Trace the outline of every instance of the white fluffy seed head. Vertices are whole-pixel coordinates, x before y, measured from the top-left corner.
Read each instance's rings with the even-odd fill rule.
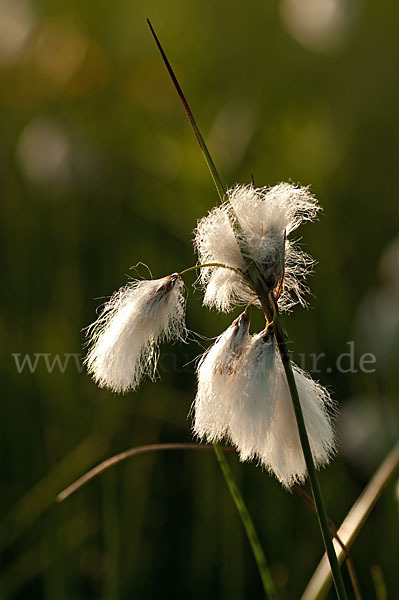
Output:
[[[226,435],[230,419],[229,386],[230,382],[234,380],[234,374],[239,367],[241,359],[246,350],[249,339],[249,322],[247,316],[244,312],[222,335],[218,337],[216,341],[202,357],[197,369],[198,377],[198,390],[193,407],[195,412],[193,431],[200,438],[205,438],[213,442],[221,439]]]
[[[203,372],[201,364],[198,375],[199,382],[195,408],[194,432],[209,441],[225,439],[237,448],[241,461],[255,460],[274,474],[284,487],[289,488],[295,483],[302,482],[306,476],[306,468],[293,407],[281,360],[276,350],[275,343],[271,335],[262,333],[246,340],[245,348],[233,372],[221,374],[210,368]],[[311,448],[316,466],[320,467],[328,463],[334,451],[334,435],[330,416],[332,401],[327,391],[295,365],[294,372]],[[215,351],[214,346],[206,356],[202,365],[207,362]]]
[[[176,274],[157,280],[132,281],[115,293],[105,305],[99,317],[87,330],[89,351],[85,360],[88,371],[99,386],[109,388],[115,392],[125,392],[136,389],[145,374],[154,377],[157,359],[157,345],[161,340],[183,339],[186,331],[184,323],[185,301],[182,291],[184,285],[180,275]]]
[[[308,290],[301,280],[312,270],[313,260],[286,237],[304,221],[312,221],[316,216],[320,208],[316,200],[307,188],[282,183],[273,187],[257,188],[250,186],[236,186],[227,192],[228,200],[220,206],[213,209],[207,216],[200,220],[195,231],[195,246],[199,256],[200,263],[219,262],[243,271],[248,260],[254,262],[262,273],[270,289],[275,289],[284,270],[285,278],[284,287],[279,303],[280,309],[288,310],[298,302],[305,306],[304,295]],[[237,273],[217,267],[201,270],[200,279],[205,288],[204,304],[226,312],[238,304],[247,303],[254,298],[253,292]],[[237,219],[241,233],[238,240],[232,224]]]

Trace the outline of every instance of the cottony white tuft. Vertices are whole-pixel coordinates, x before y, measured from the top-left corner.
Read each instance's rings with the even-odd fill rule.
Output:
[[[195,402],[194,432],[199,436],[213,442],[225,438],[235,446],[242,461],[255,459],[274,474],[287,489],[297,482],[303,482],[306,476],[306,468],[293,407],[281,360],[271,333],[262,333],[245,339],[245,346],[232,369],[218,370],[217,366],[220,354],[218,347],[224,339],[228,339],[228,329],[205,356],[198,369],[198,393]],[[334,450],[334,436],[329,411],[333,404],[326,390],[294,365],[294,373],[314,461],[317,467],[327,464]]]
[[[321,207],[307,188],[299,187],[286,183],[282,183],[273,187],[258,188],[238,185],[227,192],[227,201],[220,206],[213,209],[207,216],[200,220],[195,231],[195,246],[199,256],[200,263],[219,262],[243,271],[246,267],[246,261],[253,261],[261,272],[270,289],[275,291],[284,275],[284,283],[279,300],[279,309],[288,310],[297,303],[305,305],[304,295],[308,290],[301,280],[311,272],[314,261],[287,238],[303,221],[313,221]],[[237,304],[250,302],[255,296],[244,279],[234,272],[220,267],[210,267],[201,271],[200,279],[205,288],[204,304],[226,312]],[[233,230],[235,221],[239,226],[236,231]]]
[[[87,330],[89,351],[85,361],[89,372],[100,387],[107,387],[116,392],[125,392],[136,389],[145,373],[153,378],[156,367],[158,342],[162,340],[183,339],[186,330],[184,324],[185,301],[182,293],[183,283],[182,278],[177,273],[157,280],[132,281],[115,293],[105,305],[98,319]]]
[[[274,421],[276,426],[272,429],[269,450],[270,469],[285,487],[290,487],[295,483],[302,483],[306,477],[307,472],[293,406],[286,378],[280,357],[278,357],[278,394],[275,408]],[[330,415],[335,411],[334,404],[327,390],[293,363],[294,375],[314,462],[317,469],[326,466],[335,452],[335,437]]]
[[[198,367],[198,390],[194,404],[195,415],[194,432],[200,437],[206,437],[208,441],[217,441],[223,438],[227,433],[229,425],[231,409],[228,385],[235,370],[239,367],[240,359],[246,350],[249,339],[249,321],[247,315],[243,312],[216,341],[202,357]]]
[[[212,262],[218,262],[235,268],[244,270],[246,265],[230,222],[230,206],[225,203],[219,207],[214,208],[208,215],[200,220],[195,231],[195,238],[194,243],[201,264]],[[219,310],[225,312],[229,310],[233,299],[240,303],[244,297],[244,303],[253,298],[250,290],[238,273],[228,269],[211,267],[201,269],[199,279],[205,287],[205,293],[204,304],[210,307],[214,306]]]

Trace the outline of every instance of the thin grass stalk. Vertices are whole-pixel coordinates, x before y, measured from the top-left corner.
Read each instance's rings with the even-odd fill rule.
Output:
[[[271,600],[277,600],[278,596],[267,564],[265,555],[253,522],[242,495],[224,455],[222,450],[219,445],[215,442],[214,447],[217,459],[238,512],[244,527],[256,561],[258,569],[267,598]]]
[[[248,268],[248,275],[255,288],[267,319],[275,322],[275,338],[279,349],[294,409],[302,448],[306,464],[313,497],[317,511],[317,515],[325,548],[329,561],[338,600],[347,600],[346,592],[328,524],[328,520],[306,429],[305,423],[289,355],[285,337],[278,315],[274,319],[274,308],[270,303],[268,296],[269,291],[255,265],[251,264]],[[171,66],[149,20],[147,20],[153,36],[188,117],[201,149],[207,165],[212,175],[219,197],[223,200],[226,193],[216,168],[184,95]]]
[[[213,447],[208,445],[189,443],[169,443],[149,444],[128,449],[103,461],[88,471],[56,495],[55,501],[60,503],[67,499],[71,495],[90,481],[107,470],[111,467],[132,457],[150,452],[162,450],[206,450]]]

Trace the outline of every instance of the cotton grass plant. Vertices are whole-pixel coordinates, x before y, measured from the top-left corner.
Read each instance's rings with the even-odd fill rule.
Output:
[[[332,540],[326,513],[315,469],[327,465],[335,450],[333,423],[334,405],[327,390],[291,362],[287,348],[287,339],[279,319],[280,311],[291,311],[296,304],[306,306],[306,277],[312,270],[314,260],[303,252],[291,235],[302,223],[314,221],[321,208],[308,188],[286,183],[256,189],[253,183],[225,189],[174,74],[151,25],[151,30],[190,120],[215,183],[221,202],[199,221],[194,232],[194,242],[199,264],[156,280],[132,281],[115,293],[105,305],[96,321],[87,330],[88,343],[87,368],[98,385],[120,393],[136,389],[145,375],[153,377],[156,369],[159,342],[185,339],[183,276],[193,270],[198,270],[200,283],[204,290],[204,305],[226,313],[241,305],[244,311],[202,356],[197,369],[198,387],[193,407],[193,435],[214,445],[217,457],[249,537],[267,597],[277,597],[253,523],[218,442],[223,441],[234,446],[241,461],[253,461],[269,471],[288,489],[309,480],[325,547],[329,559],[338,598],[345,599],[346,594]],[[257,308],[263,312],[266,320],[265,328],[260,332],[250,333],[250,311]]]
[[[194,416],[193,430],[197,437],[210,442],[229,441],[237,450],[242,461],[255,460],[276,476],[286,489],[305,480],[307,471],[288,383],[274,334],[280,306],[287,311],[297,302],[305,305],[303,278],[313,261],[288,239],[288,235],[305,220],[312,221],[320,208],[308,190],[287,184],[280,184],[271,188],[256,189],[252,186],[238,186],[226,192],[227,200],[200,220],[195,231],[195,244],[200,264],[157,280],[132,281],[113,294],[102,310],[99,317],[87,330],[89,348],[86,360],[88,371],[100,387],[106,387],[115,392],[125,392],[136,389],[144,375],[153,376],[156,370],[159,340],[184,340],[186,329],[184,323],[185,302],[182,276],[193,268],[201,270],[200,278],[205,290],[204,305],[228,312],[236,305],[247,304],[247,308],[217,340],[201,359],[198,368],[198,390],[193,408]],[[294,384],[299,392],[301,407],[314,463],[318,467],[326,465],[334,451],[334,437],[331,418],[333,404],[327,390],[294,364],[292,370]],[[259,293],[248,273],[248,265],[252,265],[267,288],[273,308],[273,318],[262,332],[250,336],[248,309],[250,305],[261,305]]]

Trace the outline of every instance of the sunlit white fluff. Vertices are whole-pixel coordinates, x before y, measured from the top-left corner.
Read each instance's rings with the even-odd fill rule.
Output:
[[[208,281],[206,285],[204,299],[204,305],[210,307],[214,306],[217,310],[224,312],[228,312],[234,305],[238,305],[249,302],[255,298],[254,294],[239,274],[231,270],[223,268],[216,268],[210,273]]]
[[[213,262],[218,262],[236,269],[245,269],[246,264],[230,222],[231,216],[231,207],[227,202],[215,208],[205,217],[200,220],[195,231],[195,238],[194,242],[201,264]],[[211,267],[201,269],[199,279],[205,287],[204,304],[210,307],[214,306],[219,310],[225,312],[229,310],[234,299],[238,303],[246,302],[253,297],[243,280],[237,273],[228,269]]]
[[[272,431],[268,452],[270,464],[269,468],[284,486],[289,487],[296,483],[302,483],[306,476],[307,472],[292,402],[282,364],[279,357],[278,362],[278,394],[275,409],[274,421],[275,425]],[[335,451],[335,440],[330,414],[335,411],[334,404],[327,390],[293,363],[294,374],[313,457],[316,468],[323,467],[328,463]]]
[[[256,460],[274,474],[287,489],[297,482],[303,482],[306,476],[306,468],[293,407],[282,364],[272,336],[263,333],[246,340],[245,348],[233,370],[218,371],[215,367],[218,355],[217,349],[213,347],[206,356],[198,371],[198,392],[195,404],[194,433],[210,441],[225,439],[236,447],[241,460]],[[294,365],[294,373],[315,464],[319,467],[327,464],[334,450],[334,436],[329,411],[333,404],[327,391]]]
[[[276,289],[284,270],[284,286],[279,301],[280,310],[288,310],[298,302],[305,306],[304,294],[308,291],[302,280],[312,269],[313,260],[287,237],[304,221],[312,221],[316,216],[320,208],[316,200],[307,188],[282,183],[273,187],[255,188],[250,185],[246,186],[238,185],[227,192],[228,200],[220,206],[215,208],[205,217],[199,221],[195,233],[195,246],[199,256],[200,263],[219,262],[241,270],[245,270],[246,262],[253,261],[262,273],[270,289]],[[254,298],[253,292],[238,274],[216,266],[201,270],[200,279],[205,288],[204,304],[228,312],[235,304],[246,303]],[[232,224],[236,220],[239,225],[240,235],[234,232]]]
[[[136,389],[144,374],[154,377],[157,358],[157,345],[159,341],[183,338],[185,332],[184,319],[185,301],[182,292],[183,282],[179,275],[175,274],[158,280],[132,281],[115,293],[105,305],[98,319],[88,328],[89,348],[86,362],[88,371],[99,386],[109,388],[115,392],[125,392]]]
[[[249,320],[244,312],[239,318],[235,320],[229,328],[222,334],[202,357],[198,367],[198,390],[194,405],[195,414],[194,431],[200,438],[206,437],[208,441],[216,441],[222,439],[227,434],[229,426],[231,413],[231,406],[229,396],[229,384],[233,380],[232,375],[239,366],[241,357],[246,350],[249,339]]]

